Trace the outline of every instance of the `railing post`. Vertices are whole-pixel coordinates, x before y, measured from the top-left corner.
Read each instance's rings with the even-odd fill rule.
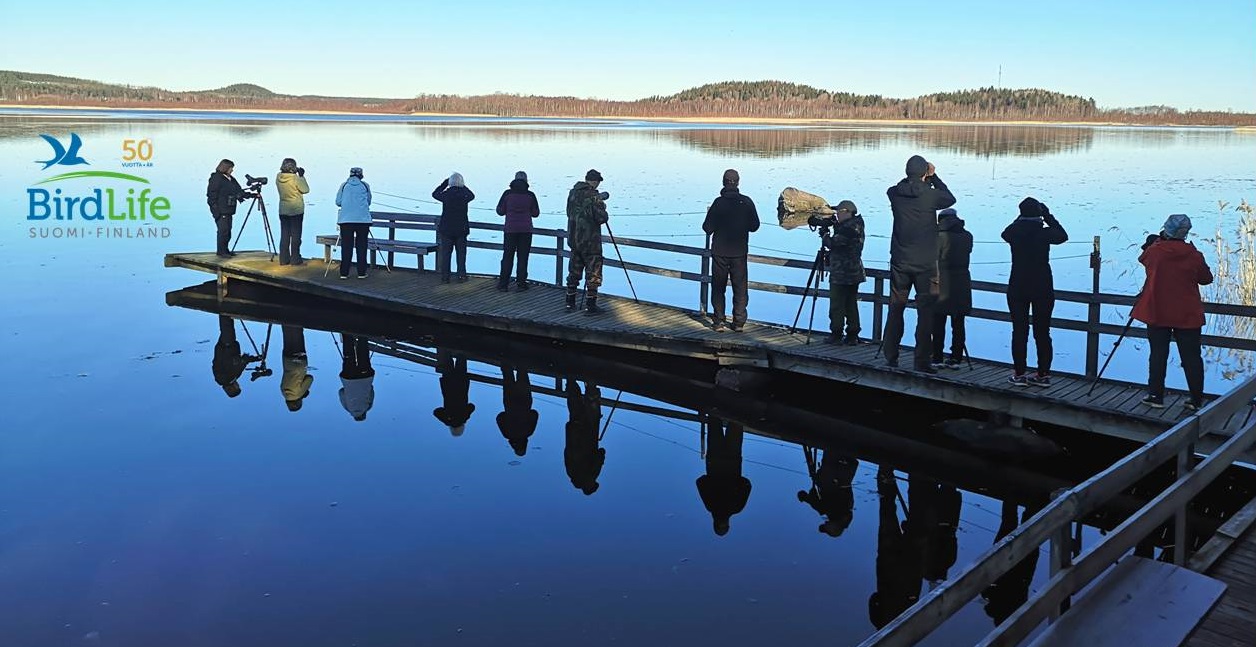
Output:
[[[1186,565],[1187,539],[1187,507],[1185,504],[1174,513],[1174,549],[1173,554],[1174,564],[1181,566]],[[1181,481],[1191,469],[1190,461],[1194,453],[1194,444],[1191,443],[1178,452],[1176,464],[1176,480]]]
[[[704,245],[700,268],[700,312],[701,316],[705,317],[707,313],[707,309],[709,301],[709,296],[710,282],[709,284],[711,258],[710,253],[710,235],[704,237]]]
[[[1052,534],[1050,542],[1050,560],[1049,577],[1054,578],[1059,571],[1072,567],[1072,534],[1070,530],[1071,522],[1063,525]],[[1065,597],[1059,606],[1051,609],[1048,619],[1049,624],[1055,622],[1070,606],[1071,597]],[[1057,499],[1069,490],[1060,489],[1053,493],[1053,499]]]
[[[389,232],[388,241],[396,241],[396,219],[389,219]],[[388,254],[387,266],[391,268],[395,265],[394,251],[389,251]]]
[[[882,341],[883,325],[882,295],[884,288],[884,278],[878,276],[874,278],[873,312],[872,335],[872,341],[878,342]]]
[[[564,231],[560,229],[558,234],[556,234],[555,261],[556,264],[555,285],[559,287],[563,286],[563,265]]]
[[[1098,372],[1099,362],[1099,346],[1100,336],[1098,332],[1101,306],[1099,302],[1101,261],[1100,244],[1100,236],[1093,236],[1093,248],[1090,258],[1090,267],[1092,271],[1092,284],[1091,299],[1088,305],[1087,326],[1085,372],[1087,378],[1095,378]]]

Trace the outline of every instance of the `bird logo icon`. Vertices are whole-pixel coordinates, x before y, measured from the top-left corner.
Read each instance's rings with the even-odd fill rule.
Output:
[[[55,165],[63,165],[70,166],[89,163],[78,154],[83,142],[76,133],[71,133],[70,146],[65,148],[58,139],[46,134],[39,135],[53,148],[53,157],[49,160],[37,160],[36,163],[43,164],[43,171]]]

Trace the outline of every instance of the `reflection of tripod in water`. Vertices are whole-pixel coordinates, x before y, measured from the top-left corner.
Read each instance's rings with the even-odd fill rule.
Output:
[[[828,251],[825,246],[822,238],[829,233],[827,227],[821,227],[819,231],[821,238],[821,243],[811,267],[807,283],[803,291],[795,318],[789,330],[790,334],[794,334],[797,330],[798,323],[809,292],[811,297],[811,305],[809,323],[807,329],[806,344],[810,343],[817,299],[827,271],[828,261]]]
[[[249,183],[249,190],[244,194],[253,200],[252,201],[231,248],[233,252],[246,227],[249,218],[255,206],[261,213],[268,250],[271,255],[270,259],[273,263],[276,252],[276,247],[264,200],[260,189],[261,185]]]
[[[246,363],[250,363],[255,361],[260,362],[259,365],[251,369],[250,382],[257,381],[259,378],[272,376],[274,371],[267,366],[267,358],[273,325],[267,324],[266,336],[260,352],[243,320],[240,323],[254,351],[254,355],[245,355]]]

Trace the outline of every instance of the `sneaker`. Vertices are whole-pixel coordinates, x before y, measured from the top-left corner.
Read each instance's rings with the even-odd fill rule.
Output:
[[[347,274],[343,274],[338,277],[342,280],[345,280],[349,278],[349,277]]]
[[[1033,386],[1045,387],[1049,387],[1051,384],[1050,376],[1046,374],[1036,374],[1027,378],[1028,383]]]
[[[1183,404],[1184,411],[1192,413],[1196,412],[1201,409],[1203,405],[1201,400],[1191,399]]]
[[[1015,374],[1007,379],[1011,385],[1025,387],[1029,386],[1030,382],[1028,377],[1023,374]]]
[[[731,332],[738,333],[743,332],[744,328],[744,324],[734,324],[729,327]]]
[[[359,279],[364,279],[368,278],[368,274],[360,274],[356,277]]]
[[[1157,395],[1149,394],[1140,401],[1143,404],[1156,409],[1160,409],[1164,407],[1164,400],[1163,395]]]
[[[938,359],[930,361],[930,367],[934,369],[935,371],[946,367],[945,363],[942,360]]]
[[[949,369],[958,369],[962,367],[962,363],[959,359],[953,358],[949,358],[944,361],[944,366]]]

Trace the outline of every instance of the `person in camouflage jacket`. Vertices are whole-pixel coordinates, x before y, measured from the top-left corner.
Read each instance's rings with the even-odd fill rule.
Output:
[[[568,245],[571,253],[566,284],[566,309],[575,310],[577,290],[583,275],[586,288],[585,310],[591,314],[599,311],[597,304],[597,292],[602,283],[603,264],[601,226],[609,220],[605,204],[608,194],[597,190],[603,178],[599,172],[591,169],[587,173],[584,181],[577,182],[570,191],[567,202],[568,230]]]
[[[865,240],[865,224],[854,203],[845,199],[835,207],[836,221],[831,234],[823,235],[823,245],[829,252],[829,293],[830,343],[841,343],[852,346],[857,344],[861,330],[858,305],[858,287],[867,278],[861,258]],[[843,338],[843,323],[846,331]]]

